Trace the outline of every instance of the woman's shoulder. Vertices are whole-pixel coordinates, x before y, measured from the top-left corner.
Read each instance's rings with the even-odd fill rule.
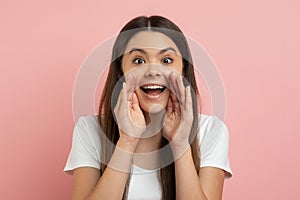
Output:
[[[72,145],[64,171],[68,174],[72,174],[74,169],[80,167],[88,166],[89,167],[93,167],[99,169],[100,158],[100,154],[101,146],[98,132],[99,132],[98,120],[96,115],[88,115],[84,116],[80,116],[76,122],[74,127],[73,134]]]
[[[220,117],[213,115],[209,115],[200,113],[198,114],[199,130],[199,134],[198,134],[200,141],[200,143],[204,144],[204,143],[209,146],[213,146],[216,141],[218,141],[219,138],[223,136],[228,137],[228,133],[229,134],[227,126],[224,121]]]
[[[201,167],[207,166],[220,168],[226,171],[226,177],[228,178],[232,176],[232,172],[230,167],[229,156],[229,132],[227,126],[224,121],[220,117],[211,115],[199,115],[200,125],[200,134],[197,135],[200,137],[200,143],[201,163]]]
[[[98,126],[98,115],[83,115],[79,117],[76,124],[80,124],[88,126]]]
[[[93,138],[92,139],[93,141],[96,136],[98,139],[99,135],[99,132],[100,128],[98,120],[98,115],[84,115],[79,117],[75,125],[75,128],[74,128],[78,135],[80,135],[83,137]]]
[[[211,115],[200,113],[198,113],[198,118],[199,124],[200,122],[202,126],[207,126],[217,124],[224,124],[224,120],[223,120],[219,117],[215,115]]]

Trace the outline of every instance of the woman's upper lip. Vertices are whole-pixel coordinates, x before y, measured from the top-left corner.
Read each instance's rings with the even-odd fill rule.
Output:
[[[139,87],[144,87],[142,88],[149,87],[149,88],[152,87],[161,87],[165,88],[166,86],[164,84],[156,83],[147,83],[142,85]]]

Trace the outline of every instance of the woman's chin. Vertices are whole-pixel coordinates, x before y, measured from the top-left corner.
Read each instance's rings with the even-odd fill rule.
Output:
[[[153,104],[149,109],[149,113],[153,113],[151,114],[162,112],[160,111],[165,111],[165,108],[160,104]]]
[[[144,105],[141,105],[142,110],[147,113],[152,114],[161,113],[159,112],[165,111],[165,109],[166,105],[159,104],[155,103],[157,104],[146,105],[142,106]]]

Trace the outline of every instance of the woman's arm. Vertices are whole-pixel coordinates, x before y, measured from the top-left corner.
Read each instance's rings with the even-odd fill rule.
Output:
[[[117,119],[120,136],[115,149],[107,167],[101,177],[99,173],[96,169],[88,168],[79,168],[74,171],[74,179],[73,200],[107,200],[105,199],[114,200],[121,200],[130,170],[133,157],[133,152],[135,152],[137,146],[141,135],[144,131],[146,126],[144,117],[139,105],[138,99],[134,91],[136,87],[136,76],[131,74],[128,77],[124,84],[119,96],[118,101],[114,109],[115,114]]]
[[[212,167],[200,169],[199,177],[194,164],[189,142],[189,134],[192,126],[193,118],[193,109],[192,105],[191,88],[188,86],[185,88],[181,77],[173,73],[171,73],[169,77],[170,87],[173,92],[170,96],[167,107],[167,113],[165,123],[163,130],[163,136],[168,139],[169,143],[170,143],[175,162],[176,192],[176,196],[178,200],[187,199],[191,200],[195,199],[200,200],[218,200],[222,198],[222,193],[224,178],[224,171]]]
[[[187,199],[191,200],[195,199],[200,200],[222,200],[222,193],[225,174],[223,170],[217,168],[211,167],[205,167],[200,169],[199,177],[196,171],[193,161],[191,150],[190,146],[175,162],[176,191],[177,200]]]
[[[126,183],[129,173],[131,165],[132,157],[132,153],[135,149],[138,142],[138,140],[129,142],[120,138],[117,144],[116,148],[106,169],[101,177],[98,169],[87,167],[83,167],[75,169],[73,174],[74,178],[73,191],[72,200],[88,200],[105,199],[118,200],[122,199]]]

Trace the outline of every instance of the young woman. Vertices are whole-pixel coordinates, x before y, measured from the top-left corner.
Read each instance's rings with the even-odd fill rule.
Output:
[[[126,24],[120,32],[113,47],[112,60],[100,103],[98,116],[81,116],[75,126],[72,147],[64,171],[74,175],[73,200],[94,199],[189,199],[207,199],[212,200],[222,199],[223,182],[225,177],[231,177],[231,172],[228,156],[228,130],[226,126],[218,117],[199,114],[197,106],[197,97],[198,93],[191,56],[187,41],[179,28],[169,20],[160,16],[153,16],[149,17],[137,17]]]

